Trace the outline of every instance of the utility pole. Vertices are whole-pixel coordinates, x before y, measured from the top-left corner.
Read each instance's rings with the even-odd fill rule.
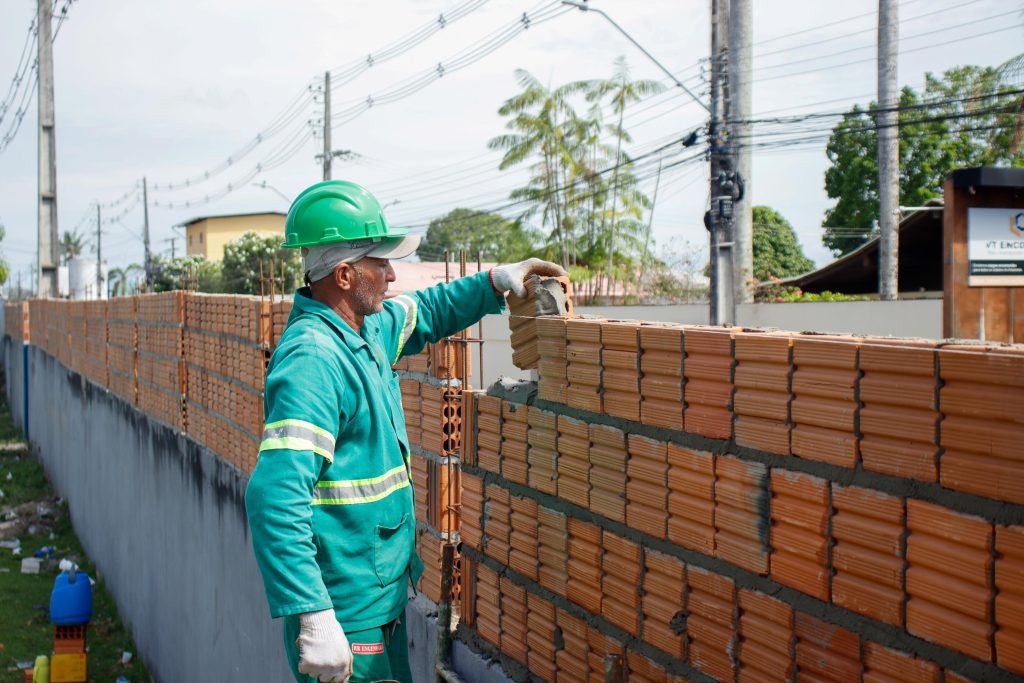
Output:
[[[734,176],[727,132],[722,120],[728,84],[726,47],[723,38],[727,33],[730,0],[711,0],[711,115],[709,127],[710,159],[710,184],[711,206],[706,218],[706,226],[711,233],[710,266],[711,277],[710,288],[710,322],[714,325],[735,323],[735,308],[733,266],[733,234],[732,225],[734,190]]]
[[[38,118],[38,189],[38,258],[39,270],[38,293],[39,297],[53,297],[58,295],[58,267],[59,263],[56,170],[54,85],[51,27],[52,11],[51,0],[37,0]]]
[[[878,177],[879,199],[880,255],[879,264],[879,291],[881,300],[897,300],[898,292],[899,152],[898,104],[899,96],[897,76],[898,42],[898,9],[897,0],[879,0],[878,21],[878,49],[877,66],[878,88],[878,109],[876,120],[878,132]]]
[[[323,125],[323,180],[326,181],[332,179],[332,167],[333,155],[331,147],[331,103],[330,71],[325,71],[324,78],[324,102]]]
[[[736,171],[744,186],[743,196],[734,203],[735,254],[734,293],[736,303],[750,303],[752,299],[752,288],[748,282],[753,276],[753,237],[752,204],[750,195],[752,126],[749,122],[751,115],[752,81],[752,0],[729,0],[728,12],[729,38],[728,120]]]
[[[142,179],[144,223],[144,233],[143,237],[144,247],[144,269],[147,292],[152,291],[152,278],[149,223],[148,208],[148,203],[147,180],[145,175]]]
[[[170,242],[171,255],[171,259],[174,259],[176,255],[176,248],[175,248],[177,237],[172,237],[162,240],[166,242]]]
[[[100,204],[97,200],[96,207],[96,224],[97,246],[96,284],[97,290],[97,299],[105,298],[102,295],[104,291],[103,287],[102,266],[102,251],[101,238],[102,234],[101,225],[101,209]]]

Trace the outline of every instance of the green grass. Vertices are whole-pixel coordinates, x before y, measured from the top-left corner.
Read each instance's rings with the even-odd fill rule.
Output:
[[[38,459],[24,449],[16,451],[0,451],[0,489],[5,493],[0,502],[0,510],[27,502],[37,501],[50,503],[54,511],[53,535],[21,536],[21,556],[14,556],[11,550],[0,548],[0,681],[21,683],[24,679],[16,663],[34,660],[38,654],[52,654],[53,628],[48,615],[49,600],[57,570],[33,574],[21,574],[21,560],[43,546],[56,546],[56,558],[67,557],[75,560],[92,578],[97,579],[95,567],[85,554],[73,530],[65,503],[54,504],[55,494]],[[87,629],[89,681],[114,682],[120,675],[135,683],[152,680],[140,658],[131,637],[122,624],[114,601],[100,579],[93,588],[93,618]],[[0,391],[0,443],[12,443],[22,439],[20,432],[12,422],[4,394]],[[120,664],[122,652],[127,650],[136,655],[127,667]]]

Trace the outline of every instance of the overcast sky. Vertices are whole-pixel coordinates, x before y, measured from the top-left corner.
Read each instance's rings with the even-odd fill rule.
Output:
[[[328,70],[350,66],[466,5],[468,0],[291,0],[177,0],[173,3],[79,0],[72,5],[54,45],[59,227],[94,232],[90,201],[112,202],[148,176],[153,251],[169,254],[173,226],[198,215],[287,209],[287,202],[271,190],[252,186],[262,180],[290,198],[321,176],[315,157],[323,143],[308,136],[308,120],[320,117],[321,101],[301,96],[287,125],[207,181],[174,192],[160,189],[165,184],[201,176],[241,150]],[[333,130],[333,147],[359,153],[357,162],[337,162],[334,176],[363,183],[379,196],[392,223],[418,226],[458,206],[498,208],[523,181],[523,171],[498,172],[499,155],[487,150],[487,141],[505,130],[498,106],[518,90],[513,71],[522,67],[549,85],[610,76],[616,56],[625,55],[636,78],[663,79],[662,73],[599,16],[571,10],[559,15],[547,1],[479,0],[480,6],[403,54],[376,63],[332,93],[335,118],[443,66],[530,15],[530,27],[491,54],[443,76],[402,100],[376,105]],[[842,110],[872,100],[876,85],[874,57],[876,0],[757,0],[754,4],[754,113],[780,115]],[[1024,37],[1024,3],[1017,0],[902,0],[899,82],[920,88],[926,71],[938,72],[957,64],[997,65],[1020,52]],[[708,0],[592,0],[696,92],[707,93],[700,64],[709,51]],[[824,141],[809,147],[755,152],[750,188],[755,203],[773,206],[794,224],[807,255],[820,265],[831,258],[821,243],[821,220],[830,202],[823,189]],[[0,220],[8,230],[2,249],[15,275],[35,262],[37,106],[33,101],[16,138],[0,156]],[[706,163],[671,166],[662,175],[653,231],[659,246],[682,240],[706,248],[707,236],[701,222],[707,199]],[[635,139],[631,152],[639,155],[703,125],[705,112],[677,88],[627,109],[626,125]],[[104,228],[104,257],[112,267],[142,260],[142,208],[130,200],[104,210],[107,216],[125,216]],[[4,95],[16,68],[36,3],[29,0],[0,0],[0,95]],[[230,182],[235,191],[206,204],[202,198],[222,192]],[[652,192],[655,172],[648,167],[642,187]],[[685,157],[673,147],[664,165]],[[10,111],[0,126],[2,136],[13,117]]]

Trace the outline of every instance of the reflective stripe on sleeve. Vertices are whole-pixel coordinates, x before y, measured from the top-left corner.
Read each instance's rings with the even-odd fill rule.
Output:
[[[398,337],[396,347],[396,352],[391,364],[398,361],[404,348],[405,343],[411,336],[417,322],[418,306],[416,300],[408,296],[400,295],[392,299],[403,308],[405,315],[404,323]]]
[[[317,505],[350,505],[376,502],[399,490],[409,487],[410,481],[405,466],[401,465],[377,477],[357,480],[321,481],[316,484],[312,504]]]
[[[280,450],[311,451],[333,462],[334,456],[335,438],[327,431],[311,423],[294,419],[286,419],[266,424],[260,447],[260,453],[266,450]]]

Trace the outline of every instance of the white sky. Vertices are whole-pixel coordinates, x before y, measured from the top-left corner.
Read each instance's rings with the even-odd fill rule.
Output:
[[[177,0],[173,3],[80,0],[74,4],[55,44],[59,231],[76,227],[93,200],[114,201],[144,175],[158,185],[203,173],[242,148],[324,70],[348,64],[391,44],[466,0],[291,0]],[[486,141],[504,131],[499,105],[518,90],[512,71],[522,67],[548,84],[611,76],[613,59],[625,54],[636,78],[663,78],[657,69],[599,16],[572,11],[531,27],[492,54],[395,103],[377,106],[334,131],[333,148],[358,151],[361,161],[336,163],[334,176],[366,184],[386,204],[391,223],[421,225],[457,206],[488,208],[500,205],[523,180],[523,171],[497,172],[498,154],[487,152]],[[875,93],[874,30],[876,0],[756,0],[754,11],[754,112],[782,114],[845,110],[855,102],[866,103]],[[998,65],[1022,50],[1024,3],[1017,0],[902,0],[899,83],[920,87],[926,71],[939,72],[956,64]],[[706,93],[697,64],[708,53],[709,0],[592,0],[692,88]],[[547,3],[534,1],[492,0],[403,55],[376,65],[333,93],[335,113],[421,74]],[[830,203],[823,190],[824,141],[812,148],[756,152],[749,187],[755,203],[773,206],[793,223],[808,255],[820,265],[831,258],[821,244],[821,219]],[[0,217],[8,236],[0,247],[12,266],[12,280],[34,262],[36,239],[36,105],[33,100],[17,138],[0,156]],[[167,209],[164,203],[198,199],[243,176],[289,138],[290,127],[202,185],[176,192],[152,191],[150,215],[153,251],[167,253],[173,225],[197,215],[288,209],[277,193],[247,184],[223,199],[197,207]],[[707,197],[706,164],[698,162],[663,173],[653,233],[660,246],[677,237],[703,247],[707,238],[701,221]],[[635,153],[648,150],[704,124],[703,110],[676,88],[626,111]],[[0,97],[14,72],[35,6],[31,0],[0,0]],[[314,157],[322,143],[308,139],[288,162],[256,176],[291,197],[321,177]],[[141,206],[105,228],[103,254],[111,266],[142,261]],[[311,102],[292,125],[320,116]],[[7,130],[10,113],[0,126],[0,136]],[[90,217],[82,228],[96,230]]]

